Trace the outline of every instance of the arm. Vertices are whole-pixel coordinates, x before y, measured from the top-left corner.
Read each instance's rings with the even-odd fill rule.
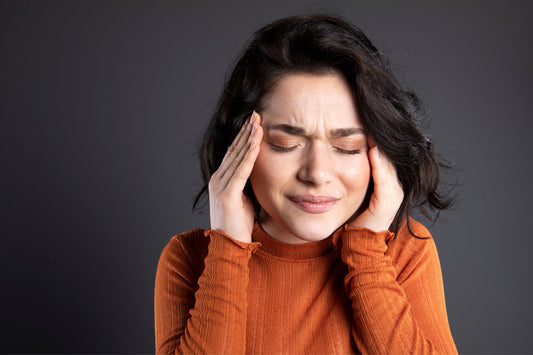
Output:
[[[248,244],[239,242],[218,231],[208,230],[205,235],[211,237],[202,275],[197,279],[198,260],[190,259],[191,250],[186,250],[197,245],[185,246],[180,239],[173,238],[161,254],[156,276],[155,301],[156,353],[200,353],[204,354],[217,353],[244,353],[246,344],[246,292],[248,284],[248,262],[258,243]],[[204,238],[201,234],[196,236],[196,238]]]
[[[394,240],[387,242],[393,236],[388,230],[402,202],[404,195],[392,162],[383,155],[370,138],[369,143],[373,146],[369,151],[374,189],[368,208],[347,225],[342,234],[342,245],[341,255],[348,268],[345,285],[352,303],[354,322],[353,335],[357,345],[363,353],[374,353],[399,354],[406,353],[427,354],[436,353],[453,354],[457,353],[448,325],[445,306],[441,272],[437,252],[432,239],[417,239],[409,234],[404,225]],[[415,234],[429,236],[429,232],[417,223]]]
[[[218,169],[211,176],[208,188],[209,192],[210,217],[211,229],[205,233],[211,238],[206,258],[186,263],[188,253],[194,253],[193,248],[185,248],[182,243],[175,251],[175,255],[166,248],[161,257],[157,273],[155,302],[156,340],[157,352],[198,353],[244,353],[246,348],[246,294],[248,283],[248,262],[252,252],[258,245],[251,240],[254,221],[254,209],[252,201],[243,191],[256,159],[263,132],[259,125],[260,116],[254,112],[248,122],[244,124],[226,153]],[[206,264],[200,277],[188,271],[202,262]],[[196,278],[198,286],[197,291],[195,286]]]
[[[345,279],[345,286],[352,303],[354,322],[353,337],[361,353],[398,354],[456,354],[457,352],[448,324],[441,271],[436,248],[432,238],[420,240],[408,235],[398,236],[396,240],[389,242],[392,248],[402,249],[398,253],[390,251],[386,242],[391,235],[388,231],[378,233],[362,228],[346,228],[342,236],[342,257],[348,268],[348,273]]]

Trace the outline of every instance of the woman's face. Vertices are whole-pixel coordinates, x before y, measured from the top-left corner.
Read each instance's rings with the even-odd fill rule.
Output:
[[[360,119],[354,97],[343,77],[337,74],[314,75],[301,73],[284,76],[264,99],[261,113],[264,136],[250,179],[256,197],[263,209],[260,222],[265,231],[278,240],[289,243],[300,243],[325,239],[352,216],[364,200],[370,179],[370,166],[367,153],[367,138]]]

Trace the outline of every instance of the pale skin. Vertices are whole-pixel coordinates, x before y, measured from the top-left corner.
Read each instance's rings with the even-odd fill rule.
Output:
[[[248,122],[244,125],[228,150],[218,170],[213,174],[209,183],[210,216],[212,229],[221,230],[236,240],[246,243],[251,243],[255,215],[252,202],[242,191],[250,178],[256,196],[264,209],[260,222],[265,230],[274,238],[287,243],[299,243],[327,238],[336,228],[345,223],[354,228],[366,228],[377,232],[387,230],[392,222],[403,199],[403,193],[394,166],[380,151],[370,136],[364,133],[350,89],[341,76],[336,74],[315,75],[307,74],[290,74],[281,79],[266,100],[265,108],[261,114],[254,111]],[[336,200],[332,209],[318,214],[308,213],[297,208],[286,197],[295,194],[335,196]],[[367,209],[353,217],[360,206],[368,185],[370,173],[374,181],[374,191]],[[277,146],[279,141],[288,146],[280,152]],[[281,125],[299,128],[290,130],[275,128]]]

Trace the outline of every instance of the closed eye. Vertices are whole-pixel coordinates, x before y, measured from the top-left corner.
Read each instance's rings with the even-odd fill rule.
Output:
[[[361,153],[361,149],[349,150],[347,150],[339,148],[334,148],[339,152],[345,154],[351,154],[349,155],[359,154]]]
[[[271,149],[277,152],[286,153],[290,152],[297,148],[297,145],[289,147],[285,147],[279,146],[272,144],[270,144]],[[348,150],[336,147],[335,149],[339,152],[343,154],[353,155],[361,153],[361,149]]]
[[[279,146],[272,144],[270,144],[270,146],[274,151],[284,153],[290,152],[294,150],[297,146],[285,147]]]

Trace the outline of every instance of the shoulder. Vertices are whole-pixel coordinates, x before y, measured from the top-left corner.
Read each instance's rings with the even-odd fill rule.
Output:
[[[173,236],[164,248],[161,255],[161,258],[166,257],[185,256],[191,258],[200,255],[205,248],[206,252],[209,240],[204,235],[205,229],[194,229]]]
[[[406,280],[415,270],[421,270],[427,265],[434,265],[439,263],[437,251],[433,237],[426,227],[417,221],[410,219],[409,224],[405,223],[400,229],[393,240],[389,241],[387,254],[390,256],[398,274],[398,281]]]
[[[173,236],[163,249],[160,256],[158,264],[158,273],[164,272],[178,274],[184,277],[188,274],[188,277],[196,278],[203,271],[204,263],[204,259],[207,254],[209,239],[204,236],[205,229],[194,229]]]

